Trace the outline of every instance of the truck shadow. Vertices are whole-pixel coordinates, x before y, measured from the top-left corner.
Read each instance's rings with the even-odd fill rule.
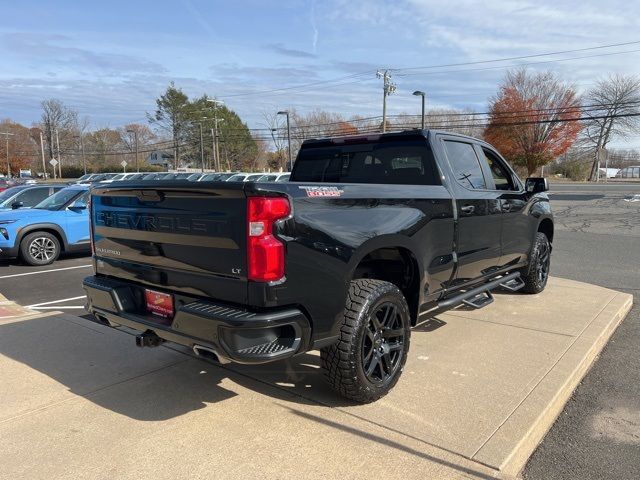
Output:
[[[56,315],[0,324],[0,369],[3,373],[3,387],[14,400],[13,405],[0,407],[0,419],[16,415],[68,397],[67,391],[84,398],[99,406],[136,420],[147,421],[167,420],[236,397],[245,389],[280,400],[302,404],[321,404],[333,407],[351,405],[332,391],[325,382],[317,355],[307,354],[272,364],[254,366],[234,365],[222,367],[190,355],[186,349],[170,344],[162,347],[141,349],[135,346],[133,335],[121,330],[108,328],[71,315]],[[40,377],[12,364],[7,358],[39,372],[49,378]],[[27,375],[36,381],[26,383],[17,377]],[[51,380],[64,387],[57,386]]]

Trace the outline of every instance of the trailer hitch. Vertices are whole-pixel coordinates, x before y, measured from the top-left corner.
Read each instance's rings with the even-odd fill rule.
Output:
[[[135,339],[137,347],[156,347],[163,343],[164,339],[160,338],[153,330],[148,330],[143,333],[136,335]]]

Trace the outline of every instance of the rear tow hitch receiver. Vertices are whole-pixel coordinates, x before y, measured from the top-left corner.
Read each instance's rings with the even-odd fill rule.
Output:
[[[148,330],[143,333],[136,335],[135,339],[137,347],[156,347],[165,341],[157,335],[152,330]]]

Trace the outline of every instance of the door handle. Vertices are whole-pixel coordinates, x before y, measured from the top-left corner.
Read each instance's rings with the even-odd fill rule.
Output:
[[[466,205],[461,207],[461,212],[466,214],[470,214],[474,213],[475,209],[475,206],[471,205]]]
[[[512,204],[506,202],[502,204],[502,208],[504,212],[509,212],[511,210],[512,206]]]

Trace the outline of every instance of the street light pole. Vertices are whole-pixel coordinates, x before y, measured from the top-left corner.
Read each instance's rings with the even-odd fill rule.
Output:
[[[276,113],[278,114],[276,115],[285,115],[286,117],[287,130],[288,146],[288,156],[289,160],[288,165],[288,171],[291,171],[293,167],[292,153],[291,146],[291,142],[290,121],[289,112],[287,111],[280,111]]]
[[[139,173],[138,154],[138,134],[136,130],[127,130],[128,133],[133,133],[134,135],[135,149],[135,162],[136,172]]]
[[[415,91],[414,90],[413,95],[417,96],[421,96],[421,129],[425,130],[425,92],[421,91]]]
[[[15,134],[7,132],[0,132],[0,134],[5,135],[6,139],[6,149],[7,169],[7,177],[11,177],[10,163],[9,154],[9,136],[11,136],[15,135]]]

